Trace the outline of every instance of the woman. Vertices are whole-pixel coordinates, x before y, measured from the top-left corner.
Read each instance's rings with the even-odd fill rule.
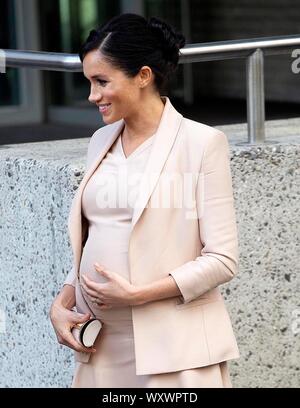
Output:
[[[75,350],[76,368],[71,387],[232,387],[226,361],[240,356],[228,314],[218,286],[232,279],[237,272],[238,256],[237,234],[229,159],[229,147],[225,134],[214,128],[183,117],[173,106],[169,98],[160,94],[177,67],[180,49],[185,45],[185,38],[164,22],[155,18],[146,19],[136,14],[124,14],[114,18],[98,29],[91,32],[80,52],[84,75],[91,83],[90,102],[97,105],[106,125],[95,132],[89,143],[85,175],[73,199],[69,217],[69,233],[74,255],[73,267],[51,307],[51,319],[59,342]],[[85,348],[75,341],[70,331],[75,324],[84,322],[95,315],[103,325],[93,347]]]

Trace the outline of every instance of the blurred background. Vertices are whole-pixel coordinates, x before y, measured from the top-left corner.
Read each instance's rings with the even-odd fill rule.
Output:
[[[133,12],[144,15],[160,17],[181,31],[186,36],[187,44],[295,34],[299,33],[300,5],[299,0],[254,0],[250,2],[245,0],[45,0],[0,0],[0,49],[33,50],[55,52],[77,53],[81,44],[91,30],[115,15],[125,12]],[[69,73],[8,68],[6,75],[0,75],[0,144],[34,141],[40,140],[41,133],[44,141],[65,138],[90,137],[92,132],[103,125],[98,110],[88,102],[89,83],[81,73]],[[176,108],[187,117],[212,126],[247,122],[246,100],[245,59],[180,64],[177,75],[169,87],[168,94]],[[299,76],[291,72],[291,55],[277,55],[265,57],[265,84],[266,120],[298,117],[300,112]]]

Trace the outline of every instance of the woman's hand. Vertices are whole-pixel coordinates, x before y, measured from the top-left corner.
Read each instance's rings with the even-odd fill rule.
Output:
[[[96,351],[93,347],[87,348],[78,343],[75,339],[71,332],[72,327],[78,323],[83,323],[88,320],[89,320],[90,316],[89,314],[81,314],[68,309],[61,304],[58,300],[54,300],[50,310],[50,319],[53,326],[59,343],[79,352],[87,352],[91,353]]]
[[[93,303],[97,304],[100,308],[105,309],[114,307],[131,306],[138,304],[136,298],[137,292],[137,288],[117,273],[108,270],[96,263],[94,264],[96,271],[109,281],[105,283],[97,283],[86,276],[82,275],[83,282],[81,286],[90,298]]]

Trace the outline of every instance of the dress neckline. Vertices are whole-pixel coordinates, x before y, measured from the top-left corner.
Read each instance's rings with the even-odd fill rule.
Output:
[[[127,160],[126,161],[130,160],[138,154],[140,153],[152,144],[155,134],[154,134],[148,138],[143,142],[128,156],[126,156],[123,148],[122,139],[122,133],[121,133],[118,138],[118,142],[121,152],[123,159]]]

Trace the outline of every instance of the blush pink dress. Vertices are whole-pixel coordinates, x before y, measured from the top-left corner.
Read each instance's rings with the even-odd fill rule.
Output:
[[[80,267],[80,275],[85,274],[97,282],[107,282],[105,278],[95,271],[93,264],[97,262],[114,272],[129,280],[128,248],[130,233],[130,227],[134,205],[138,192],[140,178],[145,167],[155,136],[155,134],[139,145],[127,158],[124,153],[121,137],[119,136],[86,185],[82,197],[82,210],[89,223],[88,238],[83,250]],[[121,307],[102,310],[90,300],[82,289],[82,295],[95,316],[101,320],[103,326],[95,343],[96,353],[92,354],[88,363],[77,362],[71,388],[133,388],[170,387],[174,388],[189,387],[207,388],[216,387],[232,387],[226,361],[213,365],[168,373],[145,375],[136,375],[134,341],[131,306]]]

